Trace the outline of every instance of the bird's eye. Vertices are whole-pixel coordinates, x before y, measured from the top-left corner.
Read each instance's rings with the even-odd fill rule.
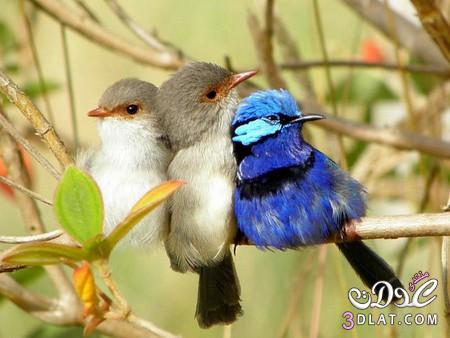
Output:
[[[214,90],[210,90],[212,91],[209,91],[206,95],[207,98],[211,100],[215,99],[217,95],[217,92]]]
[[[270,115],[266,117],[267,120],[273,122],[279,121],[279,120],[278,116],[274,115]]]
[[[132,104],[133,105],[128,105],[126,108],[128,114],[133,115],[137,113],[139,109],[138,105]]]

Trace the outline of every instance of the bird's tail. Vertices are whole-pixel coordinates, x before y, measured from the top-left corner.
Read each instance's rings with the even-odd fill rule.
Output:
[[[388,263],[376,253],[361,241],[354,241],[356,242],[337,243],[338,247],[352,267],[367,287],[372,288],[374,284],[380,281],[385,281],[390,283],[394,289],[398,287],[403,287],[403,286]]]
[[[216,324],[229,324],[235,321],[238,316],[242,315],[242,311],[240,303],[240,288],[231,253],[228,253],[220,263],[214,266],[208,267],[202,267],[199,271],[199,281],[197,307],[195,316],[201,328],[207,328]]]

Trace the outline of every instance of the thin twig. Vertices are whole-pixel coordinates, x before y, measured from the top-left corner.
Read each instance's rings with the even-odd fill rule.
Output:
[[[75,101],[74,94],[73,85],[69,55],[68,46],[66,35],[66,28],[64,24],[60,24],[63,50],[64,58],[64,65],[69,97],[70,107],[70,112],[72,127],[74,143],[74,149],[76,152],[79,148],[79,136],[78,125],[76,115]]]
[[[275,88],[288,88],[282,77],[273,57],[273,50],[272,39],[273,31],[272,27],[273,5],[273,1],[267,0],[265,11],[266,26],[264,30],[261,28],[258,20],[255,14],[249,11],[247,18],[248,26],[251,33],[254,44],[260,64],[260,67],[264,74],[270,87]]]
[[[450,255],[450,237],[447,236],[442,238],[441,259],[442,281],[444,298],[445,314],[447,330],[445,331],[449,332],[450,328],[450,271],[449,267],[450,261],[449,257]]]
[[[131,312],[130,306],[124,297],[119,290],[115,282],[111,277],[111,273],[108,265],[106,261],[100,260],[96,264],[101,274],[103,280],[110,291],[115,298],[119,302],[120,310],[123,314],[125,318],[129,316]]]
[[[43,72],[35,42],[34,37],[33,30],[31,26],[31,23],[29,19],[25,9],[24,0],[20,0],[20,7],[25,24],[25,28],[26,28],[29,45],[30,45],[33,59],[36,69],[40,86],[43,92],[43,97],[48,117],[53,126],[55,125],[55,121],[48,94],[47,86],[45,81]]]
[[[0,243],[15,244],[27,243],[36,242],[48,241],[56,238],[60,236],[64,233],[62,230],[55,230],[53,231],[35,235],[25,236],[0,236]]]
[[[369,62],[358,60],[340,60],[332,59],[327,62],[322,60],[300,61],[290,61],[279,64],[280,69],[285,70],[300,70],[319,67],[323,67],[327,66],[332,67],[368,68],[381,69],[391,71],[403,71],[411,73],[418,73],[431,75],[446,78],[450,78],[450,68],[446,68],[426,65],[400,65],[393,63],[387,63]]]
[[[0,182],[20,191],[30,197],[50,206],[54,205],[53,204],[52,202],[41,195],[19,184],[18,184],[11,180],[6,177],[0,176]]]
[[[54,177],[58,180],[60,179],[61,173],[41,154],[38,150],[34,148],[28,140],[21,136],[19,132],[9,121],[6,117],[0,114],[0,126],[4,128],[6,132],[14,138],[16,142],[22,145],[26,151]]]
[[[173,338],[178,337],[158,327],[152,323],[137,316],[133,314],[130,314],[128,318],[129,322],[137,325],[140,327],[144,328],[160,337],[167,338]]]
[[[127,41],[108,31],[98,24],[85,16],[74,12],[67,8],[62,2],[53,0],[29,0],[55,19],[87,38],[94,41],[98,44],[112,50],[131,57],[138,62],[147,64],[164,69],[177,69],[186,62],[177,54],[167,50],[162,52],[158,52],[154,50],[131,44]]]
[[[157,51],[161,52],[165,52],[167,49],[167,47],[151,34],[148,32],[140,25],[131,18],[119,4],[116,0],[105,0],[111,9],[122,22],[126,26],[132,31],[143,41],[151,48]]]
[[[316,260],[311,259],[312,254],[314,250],[309,250],[308,255],[304,259],[302,265],[298,268],[294,269],[299,272],[296,274],[295,281],[290,294],[288,298],[289,302],[286,308],[286,312],[284,316],[280,326],[278,330],[277,338],[282,338],[286,336],[290,326],[298,312],[298,304],[303,291],[306,280],[305,276],[309,276],[314,261]]]
[[[77,5],[88,15],[91,20],[99,24],[100,24],[100,21],[93,11],[81,0],[74,0]]]
[[[73,164],[73,161],[63,143],[52,126],[32,102],[18,87],[5,73],[0,70],[0,91],[4,93],[11,102],[15,104],[27,119],[28,119],[35,129],[37,133],[44,141],[63,167]]]
[[[287,64],[295,63],[300,65],[302,62],[301,56],[296,43],[296,39],[292,36],[289,31],[280,17],[275,17],[275,24],[274,29],[275,35],[281,48],[281,51],[283,55],[284,61]],[[306,67],[304,72],[295,72],[294,75],[300,88],[304,91],[304,97],[306,98],[316,100],[316,94],[310,77],[308,73]],[[280,69],[282,69],[282,65],[279,65]]]
[[[9,177],[16,183],[29,189],[30,185],[30,178],[22,160],[20,151],[17,144],[11,136],[0,130],[1,147],[3,160],[7,168]],[[68,311],[68,316],[74,316],[77,309],[78,299],[70,282],[61,266],[48,266],[46,269],[51,280],[58,291],[61,298],[61,306],[67,307]],[[32,234],[37,234],[45,232],[45,226],[35,200],[24,193],[20,192],[16,194],[16,201],[27,229]],[[8,92],[9,95],[13,95],[12,92]],[[43,115],[42,118],[46,121]]]
[[[326,245],[319,248],[318,268],[315,286],[314,291],[314,302],[311,314],[310,331],[309,338],[317,338],[319,335],[320,318],[321,310],[321,303],[323,292],[324,274],[324,270],[326,261],[327,249]]]

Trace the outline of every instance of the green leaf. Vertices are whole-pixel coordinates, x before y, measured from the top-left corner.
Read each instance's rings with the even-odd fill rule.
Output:
[[[57,264],[67,261],[79,261],[85,259],[86,255],[82,249],[61,244],[51,243],[27,243],[25,244],[17,245],[3,254],[1,260],[7,263],[34,266]]]
[[[117,225],[110,235],[105,240],[106,247],[108,251],[111,251],[118,242],[128,234],[137,223],[143,219],[146,215],[163,202],[186,182],[178,180],[173,180],[171,181],[167,181],[156,187],[144,195],[132,208],[129,215],[125,219],[124,221]]]
[[[54,204],[54,209],[60,224],[68,234],[82,244],[84,244],[90,239],[101,234],[104,216],[103,202],[100,191],[94,180],[87,174],[72,166],[67,168],[57,189]]]

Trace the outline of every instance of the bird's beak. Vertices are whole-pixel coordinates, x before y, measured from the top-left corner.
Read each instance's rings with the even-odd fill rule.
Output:
[[[305,114],[298,118],[292,120],[288,123],[300,123],[298,122],[304,123],[306,122],[318,120],[324,119],[326,118],[322,115],[318,114]]]
[[[111,115],[112,113],[112,112],[103,108],[99,107],[93,110],[89,111],[87,115],[90,117],[107,117]]]
[[[237,85],[253,76],[258,72],[256,71],[246,71],[248,72],[244,72],[232,75],[231,78],[230,82],[230,86],[229,88],[231,89],[237,86]]]

